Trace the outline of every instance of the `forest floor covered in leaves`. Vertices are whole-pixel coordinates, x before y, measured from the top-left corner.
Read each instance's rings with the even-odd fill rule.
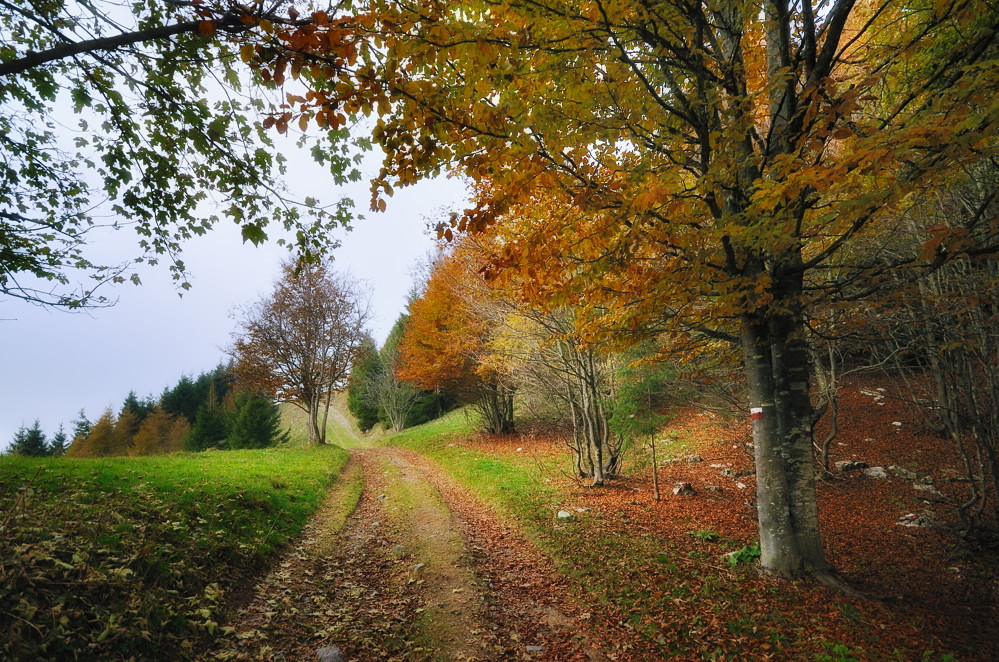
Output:
[[[750,559],[756,524],[747,426],[707,412],[687,411],[673,418],[661,460],[662,500],[654,500],[649,466],[638,468],[603,489],[591,489],[569,475],[568,454],[556,439],[534,431],[508,437],[419,434],[397,440],[398,445],[355,449],[346,476],[303,538],[254,589],[206,659],[316,660],[319,649],[336,646],[347,660],[988,660],[999,659],[999,580],[997,558],[956,535],[953,503],[962,496],[956,455],[948,445],[921,430],[913,413],[872,384],[844,389],[831,460],[861,460],[872,466],[904,468],[907,476],[872,477],[860,471],[836,472],[818,484],[822,524],[829,557],[849,583],[869,597],[856,599],[808,582],[791,583],[759,575]],[[933,519],[934,527],[901,526],[914,516]],[[677,497],[670,488],[683,481],[696,493]],[[915,488],[932,483],[933,492]]]

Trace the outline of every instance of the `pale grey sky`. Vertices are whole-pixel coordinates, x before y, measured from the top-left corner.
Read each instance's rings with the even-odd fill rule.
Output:
[[[41,308],[12,299],[0,299],[0,345],[4,354],[0,382],[0,448],[6,447],[20,425],[30,426],[37,417],[50,437],[62,422],[68,431],[81,407],[92,421],[110,406],[117,410],[131,389],[141,397],[158,395],[185,374],[194,376],[219,364],[234,326],[230,310],[269,291],[286,250],[269,243],[260,247],[242,244],[236,227],[225,226],[187,243],[182,257],[191,275],[192,289],[179,296],[165,265],[143,269],[141,286],[121,285],[109,293],[120,297],[116,306],[76,314]],[[426,230],[427,222],[446,218],[447,212],[464,204],[466,190],[458,180],[435,180],[397,191],[384,213],[363,212],[366,218],[355,223],[353,231],[342,233],[342,246],[334,252],[336,267],[371,285],[374,316],[369,328],[381,343],[403,309],[412,283],[411,270],[433,250],[434,241]],[[300,160],[291,173],[295,193],[330,200],[337,194],[321,171]],[[348,190],[362,213],[367,207],[367,182]],[[134,248],[134,234],[124,229],[105,241]]]

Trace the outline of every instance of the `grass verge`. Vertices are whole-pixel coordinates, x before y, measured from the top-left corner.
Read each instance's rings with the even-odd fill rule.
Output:
[[[501,458],[468,448],[450,440],[474,434],[473,423],[463,410],[456,410],[439,419],[403,431],[387,438],[387,443],[418,452],[434,460],[461,482],[515,520],[532,521],[549,521],[554,514],[559,494],[551,485],[548,477],[559,470],[551,458],[537,458],[527,455]]]
[[[216,633],[219,614],[226,606],[227,591],[256,573],[277,548],[296,535],[324,498],[330,481],[340,472],[348,455],[340,448],[330,447],[199,453],[143,458],[113,458],[96,460],[0,458],[0,657],[13,660],[118,659],[183,659],[198,639]]]

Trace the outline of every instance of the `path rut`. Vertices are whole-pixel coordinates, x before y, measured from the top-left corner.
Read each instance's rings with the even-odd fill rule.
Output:
[[[347,662],[374,660],[454,661],[493,660],[607,660],[597,647],[600,637],[568,596],[567,590],[545,556],[488,508],[422,456],[390,446],[351,451],[351,460],[326,503],[309,524],[302,537],[255,587],[252,598],[225,624],[226,632],[199,660],[316,660],[319,647],[337,646]],[[363,479],[363,486],[357,506],[347,518],[346,510]]]

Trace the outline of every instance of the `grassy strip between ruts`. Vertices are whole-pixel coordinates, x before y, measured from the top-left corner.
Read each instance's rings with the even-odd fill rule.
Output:
[[[346,462],[347,452],[335,447],[300,449],[276,449],[92,460],[0,458],[0,658],[15,660],[118,659],[183,659],[197,638],[214,634],[229,590],[259,570],[273,551],[297,534],[325,497],[327,487]]]
[[[915,641],[911,648],[888,634],[892,628],[907,630],[909,624],[893,623],[891,615],[875,607],[859,609],[840,595],[817,587],[759,577],[742,559],[743,541],[729,540],[689,523],[690,530],[674,539],[632,527],[620,511],[571,513],[571,518],[559,521],[554,514],[569,499],[564,474],[570,459],[552,455],[543,460],[520,454],[491,454],[463,446],[460,439],[471,431],[459,413],[391,437],[389,442],[431,457],[473,492],[510,517],[528,535],[550,554],[562,573],[569,578],[582,602],[605,614],[613,625],[635,633],[628,641],[605,642],[622,660],[698,660],[793,659],[847,662],[862,659],[907,660],[955,660],[950,654],[935,652]],[[732,562],[720,558],[724,552],[737,552]]]

